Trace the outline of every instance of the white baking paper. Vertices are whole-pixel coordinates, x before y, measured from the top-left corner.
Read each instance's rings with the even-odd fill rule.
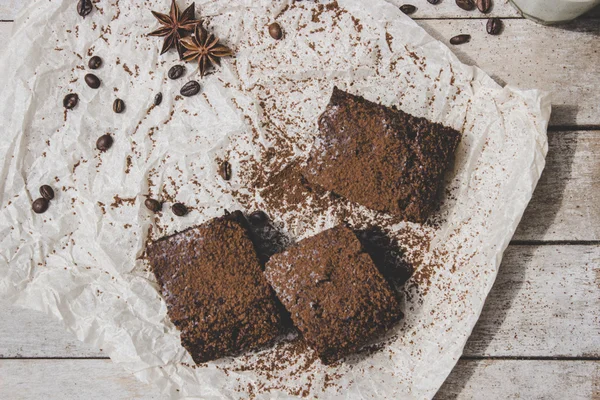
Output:
[[[155,384],[170,398],[235,399],[239,398],[288,399],[302,396],[329,399],[421,399],[433,397],[457,361],[493,283],[504,252],[531,197],[544,166],[547,144],[546,129],[550,111],[549,98],[538,91],[501,87],[480,69],[462,64],[445,44],[438,42],[394,6],[382,0],[338,0],[338,6],[325,6],[305,1],[286,9],[291,1],[212,0],[196,1],[197,13],[206,18],[209,29],[235,50],[236,58],[225,59],[216,72],[201,80],[202,94],[191,98],[176,97],[185,80],[200,79],[194,64],[188,64],[186,76],[177,82],[166,79],[167,69],[178,61],[174,51],[159,57],[163,39],[145,36],[159,25],[149,10],[168,11],[170,0],[100,0],[86,20],[77,15],[73,0],[49,0],[36,3],[21,13],[0,66],[2,138],[0,142],[0,296],[18,305],[52,314],[80,339],[105,350],[115,362],[144,381]],[[260,196],[243,185],[244,162],[272,145],[275,131],[294,143],[292,158],[306,156],[318,135],[317,119],[327,103],[334,84],[353,93],[459,129],[464,133],[453,168],[448,174],[443,205],[434,218],[435,224],[388,223],[384,228],[394,234],[418,269],[404,290],[405,319],[374,354],[351,357],[339,366],[327,367],[291,353],[282,358],[282,347],[234,359],[224,359],[194,368],[190,355],[180,346],[178,333],[171,325],[151,274],[141,258],[151,225],[154,237],[192,226],[222,214],[223,210],[264,208],[292,240],[309,236],[340,222],[339,210],[327,209],[316,216],[303,210],[289,211],[268,210]],[[47,213],[36,216],[30,208],[42,184],[51,184],[57,193]],[[103,80],[100,90],[89,89],[83,82],[90,54],[102,56],[105,65],[95,72]],[[146,193],[165,200],[165,212],[155,218],[143,206]],[[230,158],[235,178],[228,184],[218,176],[216,159]],[[116,143],[103,155],[94,148],[97,137],[110,132]],[[186,218],[175,218],[168,209],[175,199],[193,207]],[[81,101],[76,109],[65,113],[61,101],[68,92],[78,93]],[[276,19],[286,32],[283,41],[273,41],[265,28]],[[118,96],[126,101],[125,114],[114,114],[111,105]],[[159,107],[151,108],[154,95],[160,91],[165,98]],[[268,372],[263,365],[277,359],[281,368]],[[350,214],[368,216],[370,211],[355,206]],[[426,240],[428,249],[411,245]],[[241,202],[239,192],[250,196]]]

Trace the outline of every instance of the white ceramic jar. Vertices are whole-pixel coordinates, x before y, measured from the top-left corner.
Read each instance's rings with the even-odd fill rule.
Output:
[[[526,17],[544,24],[553,24],[570,21],[590,10],[600,4],[600,0],[510,0],[513,5]]]

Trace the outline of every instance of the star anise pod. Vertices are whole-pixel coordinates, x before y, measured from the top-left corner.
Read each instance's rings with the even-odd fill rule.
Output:
[[[219,43],[219,39],[210,33],[199,23],[195,28],[194,36],[185,38],[180,41],[187,51],[184,54],[183,61],[189,61],[198,60],[199,68],[201,76],[205,76],[208,70],[215,65],[220,65],[220,58],[233,55],[232,50],[228,47]]]
[[[195,19],[195,3],[192,3],[188,8],[181,12],[175,0],[172,1],[171,7],[169,15],[153,11],[151,12],[158,20],[162,26],[158,29],[148,34],[150,36],[154,36],[165,37],[163,46],[160,54],[163,54],[173,47],[177,47],[181,60],[185,51],[180,42],[182,37],[189,32],[193,32],[195,27],[202,22]]]

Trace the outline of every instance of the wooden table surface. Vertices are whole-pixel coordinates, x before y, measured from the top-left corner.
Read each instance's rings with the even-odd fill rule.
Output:
[[[388,0],[398,5],[410,2],[419,8],[413,17],[433,36],[445,42],[458,33],[471,33],[472,42],[453,48],[463,62],[478,65],[500,83],[525,88],[536,88],[552,91],[553,99],[547,166],[521,224],[506,254],[495,285],[488,299],[480,320],[466,346],[464,355],[435,399],[600,399],[600,7],[571,24],[558,27],[545,27],[521,18],[506,0],[496,0],[491,15],[504,18],[505,28],[502,35],[493,38],[485,33],[486,18],[476,11],[467,12],[456,7],[453,0],[444,0],[435,7],[424,0]],[[158,391],[139,382],[110,362],[102,351],[80,343],[54,320],[37,313],[0,305],[0,399],[160,399]],[[9,39],[13,19],[19,8],[31,0],[0,0],[0,50]]]

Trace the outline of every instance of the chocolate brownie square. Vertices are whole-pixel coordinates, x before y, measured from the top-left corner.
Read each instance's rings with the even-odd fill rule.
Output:
[[[329,364],[349,354],[357,351],[364,345],[389,328],[402,317],[398,300],[394,292],[374,264],[351,229],[344,226],[339,226],[309,238],[305,239],[281,253],[274,255],[266,265],[265,275],[283,304],[291,314],[292,321],[302,334],[309,346],[313,348],[324,363]]]
[[[204,224],[159,240],[149,246],[147,252],[149,261],[168,307],[168,316],[181,333],[181,342],[197,364],[230,355],[235,355],[244,350],[256,349],[272,342],[281,331],[281,321],[273,291],[266,281],[251,240],[239,217],[240,212],[214,219]]]
[[[443,180],[444,174],[460,141],[461,135],[458,131],[424,119],[412,116],[400,110],[383,106],[334,88],[330,102],[319,119],[320,141],[311,152],[304,175],[308,181],[371,209],[396,215],[413,222],[424,222],[436,206],[437,195]]]

